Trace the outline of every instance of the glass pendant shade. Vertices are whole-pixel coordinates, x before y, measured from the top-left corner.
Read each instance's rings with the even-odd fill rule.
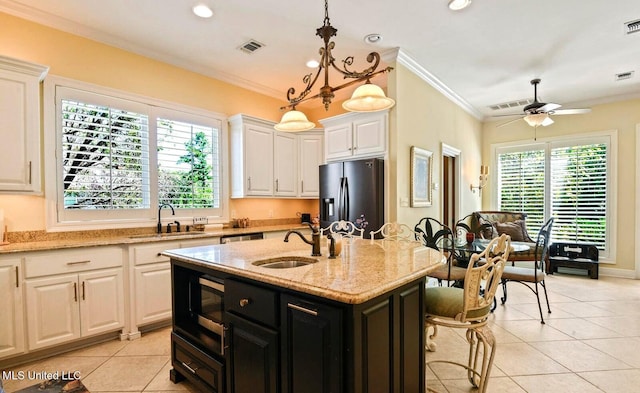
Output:
[[[537,114],[531,114],[524,117],[524,119],[528,124],[529,125],[533,127],[543,126],[547,126],[553,124],[554,122],[549,116],[548,114],[544,113],[541,113]]]
[[[306,131],[314,128],[315,124],[309,121],[304,113],[293,109],[283,114],[280,122],[273,127],[277,130],[285,132],[295,132]]]
[[[387,97],[379,86],[373,84],[367,83],[366,84],[359,86],[354,92],[349,100],[345,101],[342,105],[345,110],[353,112],[372,112],[384,110],[393,107],[396,102],[392,99]]]

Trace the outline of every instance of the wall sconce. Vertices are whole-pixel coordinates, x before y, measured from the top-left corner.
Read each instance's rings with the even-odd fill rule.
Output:
[[[472,183],[470,186],[471,191],[475,193],[475,189],[479,189],[479,194],[486,185],[488,181],[489,171],[489,167],[485,165],[481,165],[480,171],[479,182],[478,186],[474,186]]]

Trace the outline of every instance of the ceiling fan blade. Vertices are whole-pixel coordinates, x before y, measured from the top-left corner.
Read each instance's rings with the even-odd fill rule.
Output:
[[[522,113],[514,113],[510,114],[501,114],[493,115],[489,116],[492,118],[505,117],[523,116]]]
[[[545,104],[536,110],[537,113],[547,113],[555,110],[561,107],[561,105],[560,104],[552,103],[547,103]]]
[[[517,121],[523,118],[523,116],[520,116],[520,117],[513,119],[504,123],[502,123],[496,126],[496,128],[504,127],[505,126],[512,123]]]
[[[578,108],[574,109],[564,109],[552,111],[550,113],[554,115],[564,115],[583,114],[590,113],[592,109],[588,108]]]

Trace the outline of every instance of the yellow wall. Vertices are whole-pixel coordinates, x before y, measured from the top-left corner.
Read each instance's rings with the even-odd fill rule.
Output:
[[[426,82],[402,65],[396,65],[394,71],[389,74],[389,95],[395,99],[398,104],[390,111],[390,170],[391,184],[397,184],[390,190],[389,203],[389,220],[407,224],[412,227],[423,217],[442,218],[442,187],[432,191],[433,204],[429,207],[414,208],[401,206],[401,198],[410,198],[410,147],[416,146],[433,152],[432,181],[441,185],[442,142],[461,151],[460,157],[462,172],[460,195],[460,217],[480,208],[480,200],[477,194],[471,193],[469,186],[470,182],[476,183],[480,165],[481,131],[481,123],[432,87]]]
[[[282,101],[195,73],[100,43],[5,14],[0,12],[0,54],[6,56],[50,66],[49,75],[56,75],[203,109],[228,115],[232,115],[240,112],[277,122],[281,114],[278,108],[283,105]],[[5,210],[5,221],[10,231],[43,230],[45,225],[44,197],[5,195],[0,195],[0,208]],[[317,202],[305,200],[287,203],[269,199],[255,199],[248,203],[230,202],[230,210],[236,210],[237,216],[261,219],[268,218],[268,210],[274,210],[274,218],[291,218],[299,211],[312,212]]]
[[[635,190],[636,164],[636,126],[640,124],[640,98],[616,103],[593,106],[591,113],[582,115],[560,116],[553,116],[555,123],[547,127],[541,127],[537,129],[537,138],[541,139],[559,136],[613,130],[618,130],[618,150],[612,152],[617,158],[617,189],[613,190],[615,197],[615,205],[618,211],[613,211],[613,215],[616,219],[615,235],[616,265],[611,267],[631,270],[635,269],[635,217],[636,195]],[[530,127],[523,121],[517,121],[501,128],[495,127],[506,121],[486,122],[483,127],[483,142],[482,151],[483,157],[493,161],[491,144],[514,141],[533,141],[534,135],[534,129]],[[483,192],[483,203],[484,207],[490,207],[495,197],[491,192],[494,187],[488,187],[487,192]]]

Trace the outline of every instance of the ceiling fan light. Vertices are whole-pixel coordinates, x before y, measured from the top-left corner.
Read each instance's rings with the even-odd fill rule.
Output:
[[[289,111],[284,113],[282,117],[280,122],[274,126],[275,130],[286,132],[295,132],[306,131],[314,128],[315,124],[309,121],[306,116],[303,112],[293,109]]]
[[[472,0],[450,0],[448,4],[448,6],[451,10],[456,11],[461,10],[465,8],[470,5],[471,1]]]
[[[353,112],[374,112],[384,110],[393,107],[396,102],[392,99],[387,97],[382,89],[378,86],[370,83],[359,86],[353,93],[351,98],[345,101],[342,105],[345,110]]]
[[[548,116],[542,121],[541,125],[545,127],[554,123],[555,122],[551,119],[552,118]]]
[[[547,113],[539,113],[537,114],[530,114],[524,117],[524,119],[528,124],[528,125],[532,127],[545,126],[552,124],[553,124],[553,120],[551,119]]]

